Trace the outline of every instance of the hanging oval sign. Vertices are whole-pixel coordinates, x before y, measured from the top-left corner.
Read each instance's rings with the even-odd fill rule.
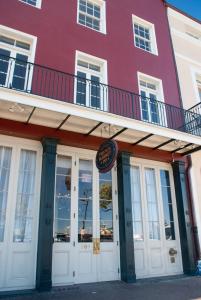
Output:
[[[114,165],[116,159],[118,154],[118,146],[116,141],[114,140],[108,140],[103,143],[100,146],[96,156],[96,165],[100,173],[105,173],[111,170]]]

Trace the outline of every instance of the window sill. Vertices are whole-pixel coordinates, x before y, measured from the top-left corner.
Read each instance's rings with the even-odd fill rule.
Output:
[[[158,53],[156,52],[149,51],[137,46],[134,44],[134,45],[136,48],[141,50],[145,52],[153,55],[158,56]]]
[[[107,32],[103,31],[100,30],[100,31],[97,30],[82,24],[78,22],[77,23],[77,24],[87,29],[92,30],[98,33],[105,35],[107,35]]]

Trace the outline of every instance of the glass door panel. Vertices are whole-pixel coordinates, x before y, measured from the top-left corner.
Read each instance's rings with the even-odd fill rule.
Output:
[[[15,214],[15,219],[13,239],[14,242],[32,242],[32,232],[33,210],[35,194],[34,192],[35,188],[36,166],[36,152],[27,150],[21,150],[18,182],[16,207]]]
[[[12,88],[18,89],[20,90],[24,90],[25,88],[25,83],[27,70],[27,66],[28,56],[17,53],[16,55],[16,59],[14,67],[12,83]]]
[[[0,48],[0,85],[4,86],[7,85],[7,79],[9,67],[10,51]]]
[[[87,85],[86,78],[86,74],[83,72],[78,71],[77,74],[77,80],[76,97],[76,103],[82,105],[86,106],[86,83]]]
[[[163,204],[164,221],[165,233],[166,240],[175,240],[175,230],[173,213],[172,200],[171,189],[170,182],[169,171],[165,170],[160,170],[160,177],[161,189]]]
[[[100,89],[100,78],[96,76],[91,76],[91,82],[90,99],[90,106],[100,109],[101,108]]]
[[[143,240],[144,238],[143,229],[142,216],[141,197],[141,192],[140,175],[140,171],[139,167],[131,167],[131,190],[132,204],[133,224],[134,239],[137,240]]]
[[[78,241],[81,243],[92,242],[93,232],[93,195],[93,161],[79,159],[79,168],[78,191]]]
[[[54,242],[70,242],[71,217],[71,171],[72,165],[71,167],[72,162],[70,157],[58,156],[57,162],[56,175],[55,201],[55,214],[54,237]]]
[[[99,188],[100,208],[100,241],[103,242],[112,242],[113,240],[113,213],[112,184],[112,173],[110,170],[110,172],[102,174],[100,172],[99,179]]]
[[[160,227],[159,223],[158,204],[157,199],[156,180],[155,169],[149,168],[145,168],[145,179],[146,197],[147,203],[149,232],[149,239],[152,240],[160,240]]]
[[[3,242],[4,240],[5,223],[6,219],[7,200],[8,196],[8,191],[10,172],[11,158],[12,150],[11,148],[3,147],[1,145],[0,150],[0,242]]]

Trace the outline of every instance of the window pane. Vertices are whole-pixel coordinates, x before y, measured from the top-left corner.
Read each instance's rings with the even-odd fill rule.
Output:
[[[150,109],[151,117],[151,121],[155,123],[159,123],[159,118],[158,103],[156,100],[156,95],[150,93]]]
[[[145,175],[146,195],[148,212],[149,232],[149,238],[152,240],[156,239],[157,240],[161,239],[160,238],[159,224],[158,207],[157,196],[156,187],[156,179],[155,170],[151,168],[146,168],[145,171]]]
[[[31,5],[36,6],[37,4],[37,0],[20,0]]]
[[[18,47],[26,50],[30,50],[30,45],[26,43],[20,41],[16,41],[16,47]]]
[[[18,179],[17,199],[16,204],[15,217],[15,221],[13,241],[16,242],[31,242],[32,238],[32,231],[33,211],[33,207],[35,195],[35,186],[36,164],[36,152],[27,150],[22,150],[20,157],[20,163]]]
[[[113,241],[113,209],[112,188],[112,173],[111,171],[109,172],[100,174],[99,177],[99,188],[100,208],[100,238],[101,242],[109,242]]]
[[[141,192],[140,175],[140,171],[139,167],[131,167],[131,189],[132,205],[133,225],[134,240],[143,240],[143,232],[142,217],[141,198]]]
[[[143,91],[141,91],[141,105],[142,115],[142,119],[147,121],[149,120],[148,105],[148,99],[146,97],[146,93]]]
[[[136,46],[147,51],[151,52],[151,44],[150,35],[150,31],[149,29],[144,27],[141,25],[135,23],[134,25],[135,43]]]
[[[80,104],[81,105],[86,105],[86,74],[82,72],[77,72],[77,88],[76,103]]]
[[[100,83],[100,78],[96,76],[91,76],[91,106],[96,108],[100,108],[100,86],[99,81]]]
[[[24,55],[18,54],[17,53],[16,58],[14,70],[12,85],[12,87],[16,89],[23,90],[25,89],[25,82],[27,67],[27,63],[28,57]]]
[[[0,48],[0,85],[4,85],[6,84],[6,80],[8,72],[9,61],[10,55],[10,51],[5,50]]]
[[[93,163],[92,161],[84,160],[79,160],[79,178],[78,193],[79,197],[78,204],[78,241],[81,242],[90,242],[92,241],[93,231],[93,221],[92,223],[93,217],[93,200],[92,196],[93,186]]]
[[[174,226],[173,211],[172,204],[171,189],[170,185],[169,172],[166,170],[160,170],[161,189],[162,193],[163,204],[164,220],[165,231],[166,239],[169,240],[175,240],[175,231]]]
[[[55,200],[55,214],[54,237],[54,242],[70,242],[70,236],[71,204],[71,171],[72,165],[71,158],[63,156],[58,156],[57,160],[56,177]]]
[[[1,145],[0,150],[0,242],[3,242],[4,240],[4,235],[6,216],[7,203],[8,191],[9,184],[10,168],[11,158],[12,150],[11,148],[3,147]]]

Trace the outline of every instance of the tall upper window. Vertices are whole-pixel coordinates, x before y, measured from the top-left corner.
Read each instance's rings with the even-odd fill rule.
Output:
[[[41,8],[41,1],[43,0],[19,0],[30,5],[34,6],[38,8]]]
[[[103,0],[78,0],[78,23],[85,26],[100,32],[105,33],[106,33],[106,29],[105,12],[105,1]]]
[[[158,55],[157,47],[156,42],[155,31],[154,24],[148,22],[144,20],[137,17],[138,16],[133,16],[133,22],[134,40],[135,46],[153,54]]]
[[[76,97],[75,101],[77,104],[98,109],[107,109],[107,92],[104,85],[101,83],[106,83],[107,79],[105,78],[106,68],[106,61],[84,54],[83,55],[80,51],[77,55],[76,64],[76,75],[77,73],[76,81]]]
[[[161,100],[163,99],[162,92],[162,82],[159,80],[154,79],[151,77],[140,74],[139,77],[140,102],[141,106],[141,116],[142,120],[147,121],[151,123],[159,124],[163,126],[167,126],[167,121],[166,117],[165,106],[163,102]]]
[[[201,101],[201,76],[199,77],[198,77],[196,81],[197,81],[197,84],[199,97],[200,103]]]
[[[24,34],[20,34],[14,30],[6,30],[0,28],[0,86],[3,86],[20,90],[28,89],[28,84],[31,78],[28,64],[28,61],[32,60],[33,48],[33,41],[28,35]]]

